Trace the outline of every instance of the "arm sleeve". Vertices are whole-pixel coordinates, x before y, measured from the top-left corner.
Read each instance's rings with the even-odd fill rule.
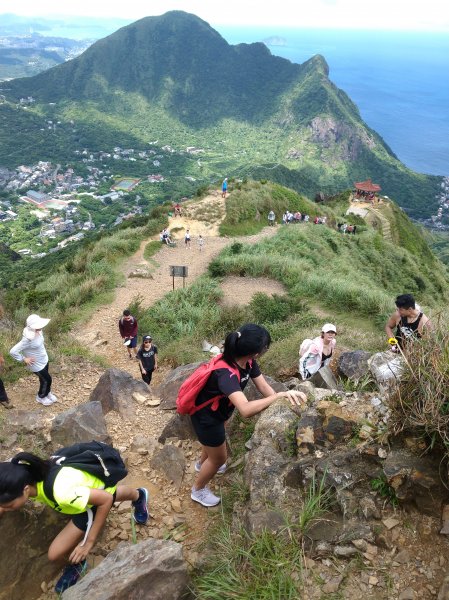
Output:
[[[119,322],[118,327],[119,325],[119,330],[121,337],[124,337],[123,330],[122,321],[120,318]]]
[[[261,371],[259,366],[257,362],[254,360],[253,360],[250,372],[250,377],[253,379],[261,375]]]
[[[134,319],[134,321],[131,335],[130,336],[130,337],[134,337],[137,336],[138,332],[138,324],[136,319]]]
[[[24,357],[21,352],[24,348],[25,344],[24,340],[22,340],[14,346],[10,351],[10,355],[16,360],[20,362],[24,361]]]
[[[158,353],[157,346],[154,346],[154,354],[157,354]]]

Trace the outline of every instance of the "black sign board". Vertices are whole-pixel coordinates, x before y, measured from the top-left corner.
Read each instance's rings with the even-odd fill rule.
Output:
[[[188,275],[188,267],[186,266],[170,266],[169,269],[170,275],[173,279],[173,289],[175,289],[174,283],[175,277],[183,277],[183,287],[185,287],[185,279]]]

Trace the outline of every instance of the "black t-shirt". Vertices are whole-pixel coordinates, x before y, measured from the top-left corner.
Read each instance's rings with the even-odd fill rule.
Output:
[[[250,378],[254,379],[262,374],[256,361],[253,360],[251,366],[248,362],[245,369],[239,367],[240,373],[240,382],[235,374],[226,368],[216,370],[212,372],[205,386],[196,399],[195,404],[200,405],[210,399],[221,394],[223,396],[219,401],[219,405],[216,411],[212,410],[211,405],[206,406],[195,413],[199,422],[203,425],[214,424],[218,421],[225,421],[229,419],[234,410],[234,406],[229,401],[228,396],[235,392],[244,390]]]
[[[155,354],[157,354],[157,347],[153,344],[148,351],[141,349],[140,348],[137,354],[137,358],[142,362],[143,367],[146,371],[150,371],[154,370],[155,364]]]

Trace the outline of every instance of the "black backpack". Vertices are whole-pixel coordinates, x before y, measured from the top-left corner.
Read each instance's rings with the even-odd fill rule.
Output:
[[[103,481],[106,487],[111,487],[127,476],[128,472],[124,463],[118,450],[102,442],[95,441],[78,443],[58,450],[51,458],[53,465],[50,469],[50,471],[44,482],[43,488],[45,496],[53,502],[55,502],[53,491],[54,482],[61,468],[65,466],[70,467],[84,471],[94,476]]]

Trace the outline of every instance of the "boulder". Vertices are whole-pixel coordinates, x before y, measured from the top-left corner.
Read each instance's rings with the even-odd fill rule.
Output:
[[[285,515],[278,511],[271,509],[267,509],[253,510],[250,505],[244,512],[242,519],[245,529],[251,534],[259,534],[265,531],[269,531],[273,533],[278,533],[284,530],[286,524]]]
[[[89,572],[74,586],[62,594],[62,600],[140,600],[147,598],[154,600],[179,600],[191,597],[189,593],[189,580],[187,565],[182,556],[182,546],[172,541],[149,539],[138,544],[121,544],[103,560],[99,566]]]
[[[323,429],[326,436],[330,442],[335,443],[347,440],[352,436],[356,418],[351,412],[340,406],[338,403],[327,400],[322,400],[317,405],[317,410],[323,417]]]
[[[190,439],[191,440],[196,440],[197,438],[196,434],[192,425],[191,420],[189,415],[183,415],[175,414],[165,426],[158,440],[160,443],[164,443],[169,438],[173,437],[182,440]]]
[[[298,415],[293,412],[290,402],[286,400],[278,400],[261,413],[256,425],[251,441],[253,448],[267,441],[268,441],[276,448],[277,452],[285,453],[288,457],[296,454],[296,443],[295,438],[297,425],[299,421]]]
[[[263,397],[257,389],[251,379],[250,379],[247,384],[244,391],[246,398],[250,401],[257,399],[261,399]],[[275,392],[282,392],[287,391],[288,388],[282,383],[275,380],[269,376],[264,376],[268,384],[272,387]]]
[[[155,452],[159,449],[158,441],[154,438],[147,437],[143,435],[139,434],[133,438],[130,448],[130,452],[132,452],[149,457],[153,456]]]
[[[290,488],[286,488],[284,484],[285,475],[284,471],[288,467],[290,459],[282,454],[267,439],[248,454],[244,471],[244,481],[248,488],[250,496],[250,504],[254,512],[273,506],[281,508],[284,501],[290,489],[296,497],[297,492]]]
[[[429,457],[416,456],[406,449],[394,449],[388,455],[383,464],[384,473],[388,483],[394,490],[399,501],[406,503],[414,503],[420,511],[429,514],[439,514],[442,500],[446,495],[439,475],[438,462]]]
[[[182,383],[203,363],[201,362],[196,362],[178,367],[169,372],[169,373],[165,379],[155,391],[156,395],[160,397],[161,401],[160,408],[166,410],[171,410],[176,408],[176,400],[179,389]]]
[[[404,368],[404,362],[401,356],[390,351],[375,353],[368,361],[370,371],[377,384],[382,387],[388,387],[400,380]]]
[[[316,410],[311,408],[303,412],[296,429],[296,441],[298,454],[302,455],[311,453],[316,449],[316,445],[322,446],[326,439],[323,429],[323,418]]]
[[[90,396],[90,401],[99,401],[102,406],[103,413],[106,414],[111,411],[119,412],[122,417],[128,420],[133,420],[135,416],[135,410],[132,395],[135,392],[148,396],[148,386],[141,380],[134,379],[129,373],[115,368],[107,369],[100,378],[96,386]]]
[[[332,371],[328,366],[324,366],[320,369],[310,378],[310,382],[314,384],[316,387],[334,390],[339,388],[338,384]]]
[[[55,446],[67,446],[75,443],[95,440],[107,443],[111,443],[111,438],[108,433],[100,401],[82,403],[81,404],[56,416],[53,422],[50,434],[52,442]]]
[[[181,449],[171,445],[167,445],[157,452],[155,453],[150,462],[150,466],[161,473],[179,490],[181,485],[186,465],[184,455]]]
[[[358,381],[369,373],[368,359],[371,357],[371,353],[361,350],[355,350],[357,351],[346,352],[342,353],[338,358],[337,364],[339,373],[343,375],[347,378],[353,381]]]
[[[40,587],[42,581],[50,581],[60,570],[60,566],[49,562],[47,555],[48,548],[52,541],[65,525],[67,521],[66,517],[45,506],[36,504],[29,509],[7,513],[1,517],[0,553],[1,557],[0,578],[0,600],[19,600],[37,598],[43,593]]]

